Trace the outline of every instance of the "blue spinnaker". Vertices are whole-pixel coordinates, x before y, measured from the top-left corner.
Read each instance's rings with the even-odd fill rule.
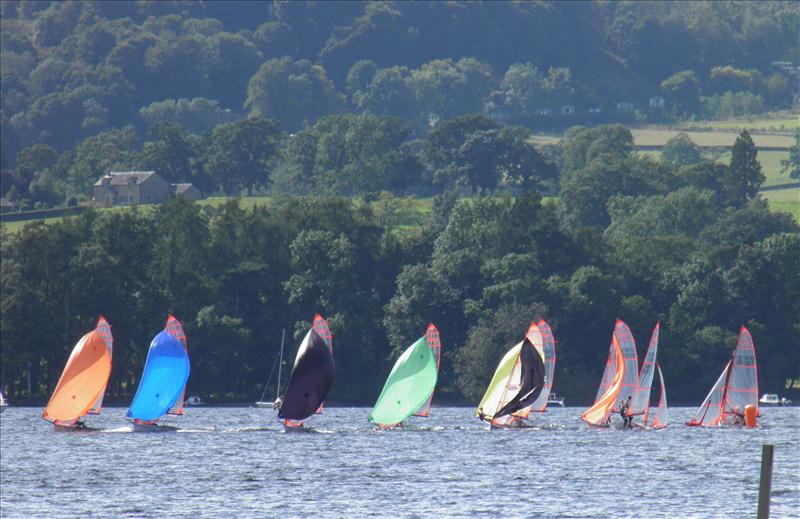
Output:
[[[190,365],[188,355],[183,345],[175,338],[166,331],[162,331],[151,342],[142,377],[128,412],[128,418],[146,421],[156,420],[168,412],[182,395],[190,372]]]

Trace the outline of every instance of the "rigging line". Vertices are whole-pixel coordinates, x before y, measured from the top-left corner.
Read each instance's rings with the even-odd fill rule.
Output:
[[[274,362],[267,381],[264,386],[264,389],[261,396],[260,401],[263,402],[270,384],[270,383],[275,371],[275,369],[278,364],[281,352],[277,353]],[[285,334],[285,328],[284,331]]]

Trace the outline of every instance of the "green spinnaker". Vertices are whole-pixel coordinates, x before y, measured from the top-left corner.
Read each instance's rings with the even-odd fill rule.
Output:
[[[484,414],[491,418],[500,408],[500,402],[506,390],[509,378],[512,374],[515,365],[520,353],[523,342],[521,342],[509,350],[503,357],[498,366],[487,390],[476,410],[476,415]]]
[[[408,347],[396,362],[389,376],[370,416],[369,420],[373,423],[385,426],[393,426],[405,420],[424,404],[432,393],[437,382],[438,372],[435,359],[424,337]]]

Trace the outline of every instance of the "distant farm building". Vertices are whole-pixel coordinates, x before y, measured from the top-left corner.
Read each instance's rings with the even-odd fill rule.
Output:
[[[629,112],[634,110],[634,106],[633,103],[625,101],[626,102],[619,102],[616,106],[618,111],[623,112]]]
[[[662,96],[654,96],[649,98],[649,107],[652,109],[661,109],[665,108],[665,98]]]
[[[4,198],[0,198],[0,213],[4,213],[13,211],[14,209],[14,204],[10,202],[10,201],[3,197]]]
[[[201,192],[190,183],[171,184],[162,177],[153,171],[132,171],[130,172],[112,172],[100,178],[94,185],[94,204],[100,207],[107,207],[136,204],[158,204],[176,196],[186,196],[196,200],[202,198]]]

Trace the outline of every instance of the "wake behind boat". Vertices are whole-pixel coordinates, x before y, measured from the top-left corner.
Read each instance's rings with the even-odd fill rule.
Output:
[[[43,418],[53,423],[55,430],[60,431],[87,430],[81,419],[87,414],[99,414],[111,370],[113,340],[110,324],[100,315],[95,329],[82,337],[74,347],[55,389],[43,413]]]

